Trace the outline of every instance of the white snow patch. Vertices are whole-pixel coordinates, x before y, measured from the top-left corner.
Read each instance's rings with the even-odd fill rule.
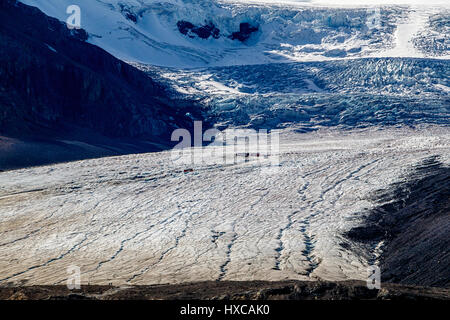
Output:
[[[162,66],[190,68],[233,65],[259,64],[276,62],[307,61],[358,58],[370,56],[407,56],[412,57],[423,56],[413,49],[410,40],[412,35],[424,27],[423,19],[443,6],[449,7],[448,3],[428,2],[423,6],[417,6],[407,23],[401,22],[401,11],[407,11],[409,7],[384,6],[382,17],[386,20],[382,30],[371,33],[365,28],[366,10],[353,2],[314,1],[310,3],[290,1],[280,3],[273,1],[267,1],[256,3],[252,1],[210,1],[206,7],[203,0],[165,0],[161,1],[151,0],[136,1],[132,0],[62,0],[58,1],[38,0],[21,0],[26,4],[36,6],[49,15],[64,21],[69,17],[65,9],[70,5],[80,5],[82,16],[81,25],[90,35],[89,41],[123,60]],[[186,20],[198,26],[212,21],[222,34],[219,39],[192,39],[180,33],[176,23],[181,20]],[[241,22],[249,22],[259,26],[260,30],[245,43],[228,38],[232,33],[238,31]],[[394,38],[392,36],[391,24],[399,24]],[[359,10],[357,15],[348,15],[348,10]],[[391,46],[395,48],[390,51],[385,50]]]

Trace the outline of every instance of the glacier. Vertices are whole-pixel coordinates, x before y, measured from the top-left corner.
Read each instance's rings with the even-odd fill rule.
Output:
[[[447,1],[375,1],[369,6],[353,0],[272,1],[256,0],[203,1],[199,0],[22,0],[26,4],[36,6],[49,15],[65,22],[67,5],[77,4],[82,10],[82,26],[89,34],[89,41],[148,74],[164,86],[168,97],[193,101],[205,107],[204,118],[218,129],[280,129],[280,162],[275,174],[267,173],[255,159],[232,165],[206,164],[185,165],[172,160],[170,151],[112,157],[0,172],[0,284],[64,284],[67,278],[67,268],[75,264],[82,269],[82,284],[140,285],[211,280],[367,280],[367,267],[378,262],[384,243],[377,241],[363,244],[349,240],[344,234],[362,222],[376,205],[370,196],[407,178],[412,171],[431,157],[437,157],[442,164],[450,166],[450,76],[449,23],[450,7]],[[202,39],[191,33],[182,34],[177,26],[178,21],[187,21],[195,26],[215,25],[221,36]],[[245,42],[230,38],[243,22],[259,28]],[[367,21],[377,7],[380,11],[380,24],[375,28],[368,27]]]
[[[379,1],[367,6],[357,1],[287,1],[280,3],[273,1],[207,1],[182,1],[130,0],[86,1],[74,1],[82,10],[82,26],[90,33],[89,41],[155,77],[172,89],[170,93],[173,97],[185,97],[199,101],[209,110],[207,118],[219,128],[230,126],[258,128],[271,128],[295,126],[302,131],[314,130],[322,126],[337,126],[343,128],[361,127],[374,125],[411,126],[422,123],[447,125],[449,113],[449,24],[450,6],[444,1],[431,1],[425,5],[415,1]],[[37,6],[46,13],[64,21],[67,16],[65,9],[70,1],[53,1],[25,0],[24,3]],[[212,25],[220,31],[218,38],[212,36],[206,39],[181,33],[176,24],[181,21],[188,22],[196,27]],[[244,42],[229,38],[240,28],[242,22],[259,28]],[[374,27],[368,23],[375,9],[379,9],[379,20]]]
[[[450,131],[437,127],[429,127],[419,132],[411,129],[361,130],[338,134],[332,130],[303,134],[287,131],[280,137],[280,165],[276,173],[264,172],[254,160],[230,166],[197,164],[191,172],[185,172],[186,167],[171,160],[171,152],[165,152],[107,158],[17,170],[0,173],[0,260],[2,284],[65,284],[68,266],[80,266],[82,284],[112,284],[116,285],[173,283],[212,280],[280,280],[284,279],[317,280],[365,279],[368,265],[377,258],[379,243],[374,242],[369,249],[345,238],[342,234],[362,221],[366,212],[375,206],[368,195],[403,178],[423,161],[433,155],[438,155],[443,164],[450,164]]]
[[[168,67],[193,68],[197,67],[258,64],[290,61],[327,60],[382,56],[408,56],[425,57],[430,55],[419,50],[422,46],[418,43],[417,48],[408,40],[415,35],[401,30],[410,30],[412,25],[420,32],[433,29],[430,25],[434,25],[434,16],[438,14],[448,16],[449,12],[448,2],[432,1],[425,6],[417,3],[413,5],[347,6],[345,1],[336,3],[342,6],[290,1],[290,4],[273,2],[178,0],[64,0],[58,1],[22,0],[25,4],[36,6],[48,15],[64,21],[69,17],[65,10],[70,5],[77,5],[81,8],[82,18],[82,26],[90,35],[89,42],[99,46],[123,60]],[[187,21],[198,26],[211,23],[220,30],[220,38],[192,39],[180,33],[177,27],[178,21]],[[250,23],[260,28],[245,44],[227,37],[238,30],[241,23]],[[367,23],[377,7],[380,11],[379,22],[374,29]],[[449,58],[448,50],[434,50],[433,57]],[[398,43],[398,30],[402,31],[401,38],[404,42]]]
[[[313,62],[302,62],[208,68],[189,70],[181,70],[143,65],[135,65],[171,88],[175,96],[180,92],[203,103],[210,112],[211,122],[216,123],[219,128],[228,126],[260,129],[265,128],[283,128],[294,127],[303,132],[323,127],[335,127],[346,129],[374,126],[416,126],[422,124],[436,124],[447,127],[450,116],[450,65],[446,60],[403,58],[368,58],[362,59]]]

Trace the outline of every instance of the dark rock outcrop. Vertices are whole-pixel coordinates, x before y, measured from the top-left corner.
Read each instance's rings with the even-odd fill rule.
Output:
[[[127,11],[125,12],[124,13],[125,17],[129,20],[135,22],[133,23],[137,23],[137,16],[131,12]]]
[[[171,145],[170,136],[173,130],[178,127],[192,129],[192,118],[202,118],[198,107],[185,101],[181,102],[167,98],[166,88],[152,80],[147,74],[117,59],[102,49],[86,42],[88,35],[84,30],[69,30],[65,24],[44,14],[36,8],[24,5],[13,0],[2,0],[0,4],[0,135],[22,139],[61,140],[76,140],[86,142],[93,137],[102,145],[112,145],[118,139],[129,139],[134,142],[143,141],[158,143],[163,148]],[[143,144],[136,149],[143,151],[151,151],[151,147],[142,148]],[[2,156],[6,153],[5,149],[1,149]],[[105,137],[113,140],[101,140]]]
[[[416,168],[415,173],[404,181],[394,185],[390,190],[380,192],[376,197],[380,205],[370,212],[364,225],[351,230],[346,234],[351,239],[363,242],[380,241],[385,240],[380,261],[382,281],[412,285],[450,287],[450,168],[443,165],[435,157],[431,157]]]
[[[135,23],[137,23],[138,19],[138,17],[131,9],[127,7],[123,4],[119,3],[121,13],[129,20]]]
[[[195,28],[195,25],[194,25],[190,22],[182,20],[177,22],[178,31],[184,35],[188,35],[188,34],[191,30]]]
[[[177,21],[177,25],[179,32],[191,38],[195,38],[197,36],[202,39],[207,39],[211,37],[215,38],[213,39],[218,39],[220,36],[220,29],[216,28],[214,24],[210,22],[208,24],[199,27],[194,25],[190,22],[181,20],[183,21]]]
[[[258,31],[259,29],[259,27],[250,25],[250,24],[246,22],[240,24],[240,31],[232,33],[233,34],[229,37],[233,40],[237,40],[236,39],[242,42],[244,42],[248,40],[252,34],[253,33]]]
[[[211,37],[215,39],[219,39],[221,31],[211,22],[203,26],[198,27],[188,21],[181,20],[177,22],[177,26],[180,33],[189,37],[192,38],[198,37],[203,39],[207,39]],[[240,31],[234,32],[228,37],[233,40],[238,40],[244,42],[248,40],[251,36],[251,35],[259,30],[259,27],[252,26],[252,25],[246,22],[240,24]]]

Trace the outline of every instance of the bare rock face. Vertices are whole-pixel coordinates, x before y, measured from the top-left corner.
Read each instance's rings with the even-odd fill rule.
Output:
[[[203,26],[196,26],[190,22],[182,20],[177,22],[177,26],[180,33],[189,37],[192,38],[198,37],[202,39],[207,39],[211,37],[217,40],[220,36],[220,31],[214,24],[210,22]]]
[[[146,74],[115,58],[103,50],[84,41],[89,37],[84,30],[69,30],[64,23],[47,16],[37,9],[10,0],[0,2],[0,135],[19,137],[41,135],[45,137],[56,135],[66,135],[69,128],[85,128],[102,135],[113,138],[127,137],[170,142],[170,134],[174,128],[181,127],[190,128],[192,120],[186,116],[188,112],[195,117],[199,115],[199,111],[191,106],[178,107],[177,103],[168,99],[163,86],[155,82]]]
[[[246,22],[240,24],[240,30],[237,32],[231,33],[233,34],[229,37],[233,40],[237,40],[236,39],[242,42],[244,42],[248,40],[252,34],[253,33],[258,31],[260,27],[250,25],[250,24]]]
[[[120,10],[123,15],[129,20],[135,23],[139,22],[138,21],[138,15],[134,12],[133,12],[131,8],[128,7],[121,3],[119,3]]]
[[[198,37],[202,39],[207,39],[211,37],[215,39],[219,39],[221,35],[221,31],[211,22],[208,23],[202,26],[195,26],[192,22],[182,20],[177,22],[177,26],[180,33],[189,37],[194,38]],[[240,24],[240,30],[233,33],[227,37],[232,40],[238,40],[241,42],[246,42],[251,36],[255,32],[259,31],[259,26],[252,26],[249,22],[244,22]]]

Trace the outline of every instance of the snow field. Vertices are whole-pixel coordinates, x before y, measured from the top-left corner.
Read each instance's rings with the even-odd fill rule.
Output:
[[[379,252],[346,240],[342,234],[361,222],[366,212],[374,205],[370,200],[371,193],[405,177],[414,165],[433,155],[440,155],[442,163],[449,164],[450,135],[447,129],[430,127],[426,130],[394,129],[337,132],[331,130],[299,135],[287,130],[281,135],[280,166],[272,174],[251,161],[232,165],[194,165],[191,172],[184,172],[186,165],[178,165],[171,160],[171,152],[166,152],[98,159],[0,173],[0,283],[64,284],[67,277],[67,267],[73,265],[81,267],[83,284],[149,284],[212,280],[239,280],[324,279],[328,280],[365,279],[367,266]]]

